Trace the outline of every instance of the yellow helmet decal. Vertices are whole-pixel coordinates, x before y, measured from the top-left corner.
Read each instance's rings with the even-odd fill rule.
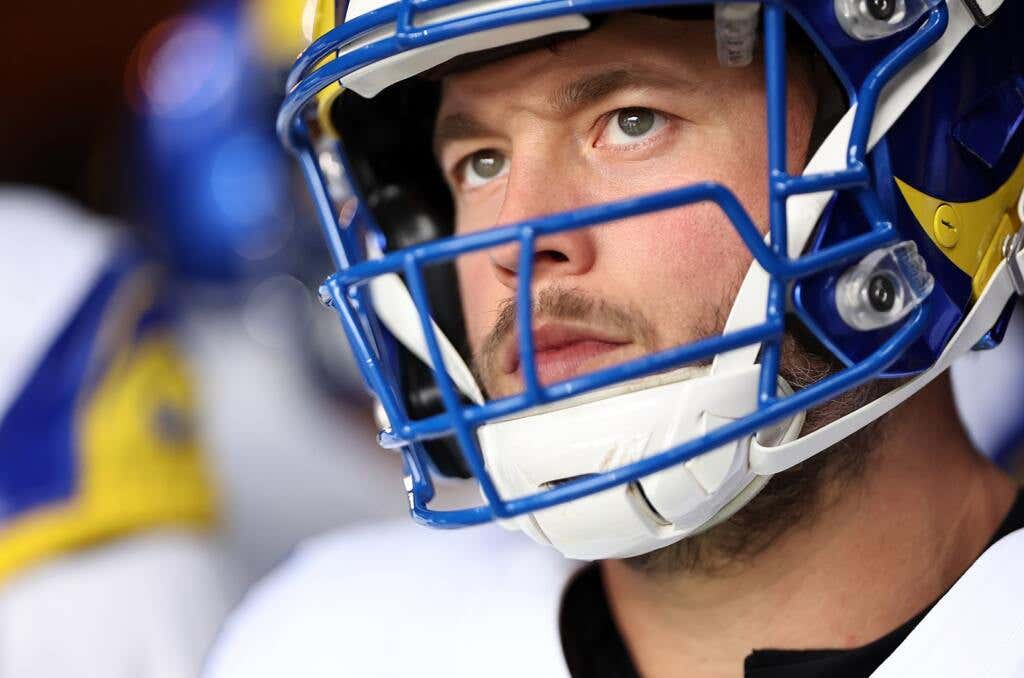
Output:
[[[287,68],[305,47],[335,27],[336,13],[336,0],[251,0],[247,7],[247,21],[259,47],[258,51],[268,65]],[[316,96],[318,116],[324,129],[334,135],[334,130],[330,122],[330,106],[343,89],[335,82]],[[317,63],[318,67],[330,61],[334,56],[330,56]]]
[[[980,295],[1002,257],[1002,245],[1006,236],[1016,232],[1022,226],[1015,206],[1024,187],[1024,158],[1015,170],[1006,182],[990,195],[976,201],[964,202],[945,201],[927,194],[896,178],[896,183],[911,210],[927,235],[948,259],[971,278],[974,299]]]
[[[303,20],[309,41],[314,41],[335,27],[337,19],[336,12],[336,0],[307,0],[303,16]],[[324,131],[332,136],[338,136],[336,130],[331,122],[330,110],[334,101],[344,91],[340,83],[336,82],[323,89],[316,97],[317,107],[317,117],[321,127]],[[318,62],[317,67],[322,66],[335,57],[331,55]]]

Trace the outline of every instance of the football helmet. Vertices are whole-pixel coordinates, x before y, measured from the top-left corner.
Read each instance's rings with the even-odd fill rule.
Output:
[[[996,0],[789,0],[731,3],[594,0],[322,0],[310,4],[306,17],[313,41],[291,70],[277,132],[303,168],[337,271],[321,287],[321,301],[335,309],[378,406],[381,444],[403,454],[410,509],[415,518],[434,527],[457,527],[496,519],[574,558],[630,557],[664,546],[722,522],[757,494],[770,477],[828,448],[906,400],[965,352],[998,344],[1015,295],[1024,292],[1020,235],[1024,178],[1024,54],[1014,44],[1024,20],[1021,3]],[[584,32],[608,12],[693,10],[702,5],[723,67],[751,68],[751,52],[760,40],[766,89],[769,218],[765,235],[729,188],[715,181],[683,185],[652,194],[565,211],[465,235],[452,235],[452,201],[428,158],[436,94],[420,75],[453,60],[496,58],[556,36]],[[487,400],[467,364],[464,333],[451,264],[459,256],[504,245],[519,245],[515,323],[532,329],[533,255],[537,238],[701,202],[712,203],[725,214],[754,258],[720,334],[548,385],[538,379],[532,330],[517,333],[524,385],[519,394]],[[842,105],[800,176],[786,170],[786,39],[807,41],[832,71]],[[795,388],[779,377],[782,335],[797,323],[843,366],[812,384]],[[899,378],[898,385],[858,409],[816,430],[802,431],[803,412],[872,379]],[[476,507],[437,508],[435,492],[441,475],[473,476],[485,501]]]

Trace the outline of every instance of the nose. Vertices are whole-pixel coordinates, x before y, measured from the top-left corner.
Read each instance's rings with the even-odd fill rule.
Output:
[[[510,174],[497,224],[506,225],[565,211],[581,206],[582,201],[573,197],[579,193],[561,182],[547,182],[539,172],[525,177],[525,168],[520,167],[520,172]],[[532,262],[534,284],[546,280],[584,275],[593,268],[597,255],[597,247],[592,227],[585,227],[535,238]],[[490,259],[494,273],[500,282],[511,289],[515,290],[520,268],[520,248],[518,243],[510,243],[490,250]]]

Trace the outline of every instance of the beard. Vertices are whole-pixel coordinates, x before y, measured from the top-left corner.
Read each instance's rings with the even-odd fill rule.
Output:
[[[789,532],[807,527],[831,501],[863,477],[871,453],[884,429],[885,416],[794,467],[775,475],[754,498],[729,518],[710,529],[663,548],[622,561],[633,569],[653,576],[688,574],[707,576],[724,573],[754,559]],[[618,329],[632,338],[649,353],[655,351],[655,325],[636,308],[616,305],[592,299],[576,288],[548,287],[538,294],[533,311],[534,318],[581,321]],[[841,370],[842,364],[793,320],[783,337],[779,373],[797,392]],[[875,380],[854,388],[806,412],[801,434],[809,433],[868,404],[898,384]],[[495,324],[471,362],[478,380],[493,395],[498,351],[515,333],[516,305],[514,299],[502,304]],[[722,334],[729,304],[709,305],[689,341]],[[711,364],[710,358],[697,364]]]
[[[729,518],[708,530],[652,552],[624,560],[632,569],[653,576],[684,574],[711,576],[725,574],[752,561],[788,533],[810,527],[814,521],[835,499],[863,479],[870,456],[884,434],[885,415],[801,463],[774,476],[756,496]],[[796,338],[797,332],[790,330],[784,335],[779,373],[797,391],[841,370],[842,365],[812,340]],[[870,403],[898,384],[875,380],[846,391],[835,398],[807,411],[800,435],[808,434]]]

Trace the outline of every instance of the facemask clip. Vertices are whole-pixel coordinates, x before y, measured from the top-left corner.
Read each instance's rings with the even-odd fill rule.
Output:
[[[760,3],[756,2],[715,3],[715,22],[717,54],[720,65],[727,67],[745,67],[752,63],[756,40]]]
[[[922,16],[942,0],[834,0],[834,6],[836,19],[847,34],[860,41],[869,41],[891,36],[911,26]]]
[[[840,317],[852,328],[863,331],[868,331],[892,325],[903,318],[924,301],[934,287],[934,278],[927,270],[924,260],[918,253],[916,243],[908,240],[889,247],[874,251],[844,273],[836,283],[835,301]]]

